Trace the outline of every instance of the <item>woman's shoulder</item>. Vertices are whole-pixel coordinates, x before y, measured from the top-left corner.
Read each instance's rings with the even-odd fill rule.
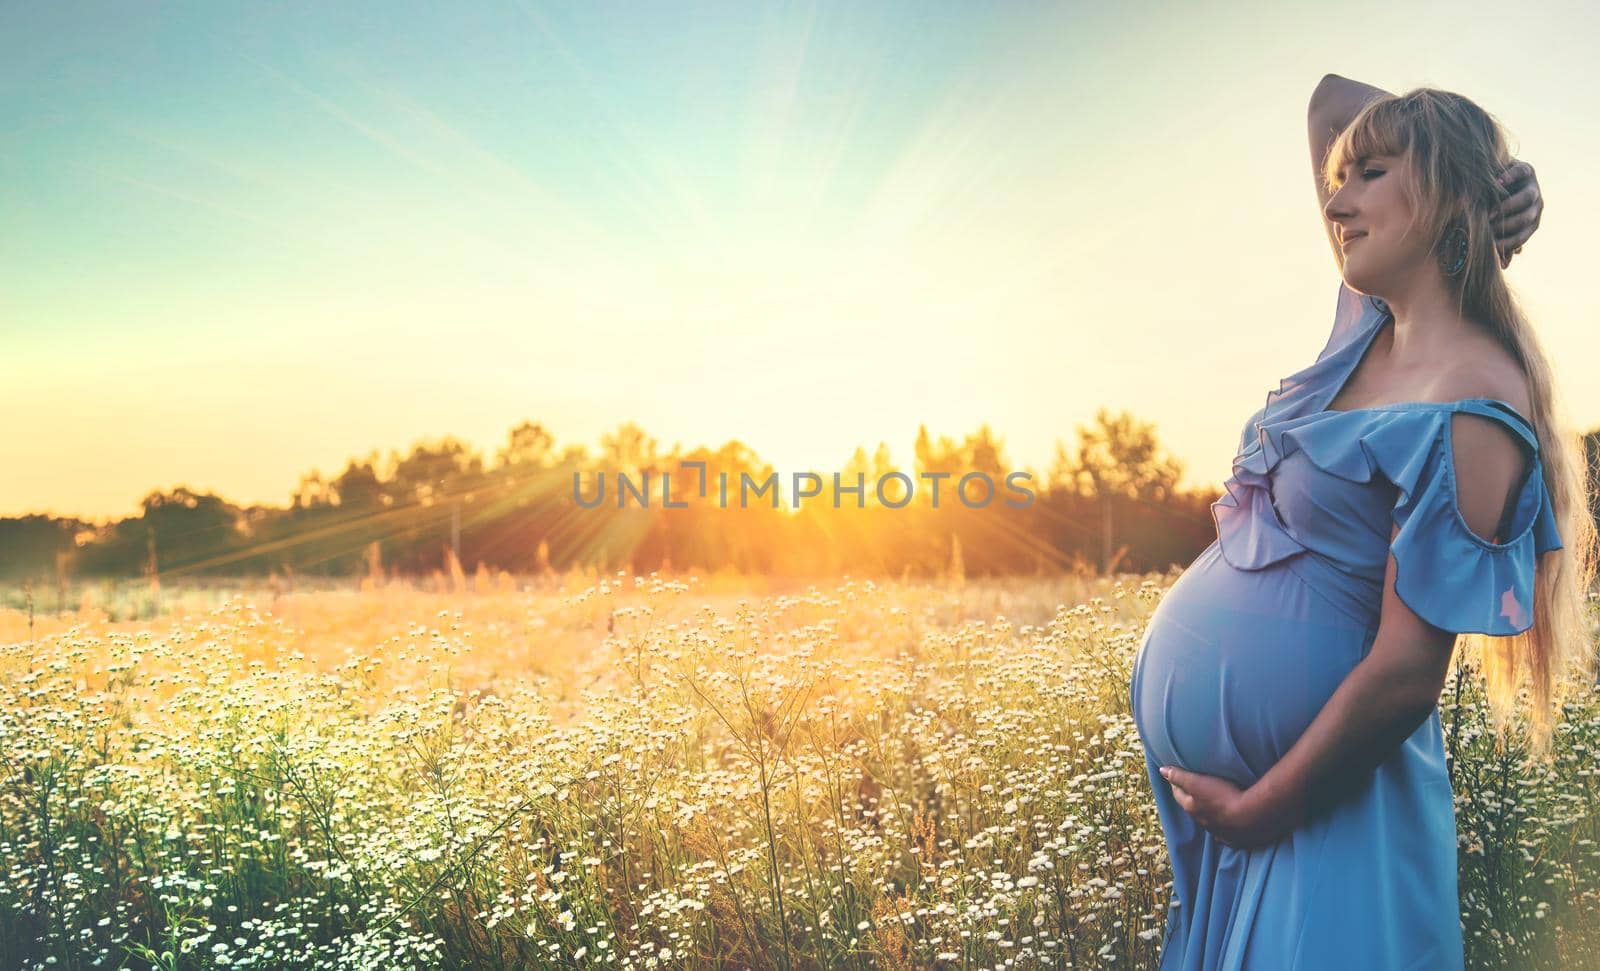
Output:
[[[1484,325],[1476,324],[1468,327],[1469,338],[1459,342],[1448,361],[1438,368],[1435,391],[1439,400],[1492,399],[1510,404],[1522,416],[1531,416],[1532,402],[1527,375],[1510,350]]]

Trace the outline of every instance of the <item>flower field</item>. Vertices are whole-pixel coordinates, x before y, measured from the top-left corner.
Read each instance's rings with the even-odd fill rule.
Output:
[[[1143,625],[1170,577],[888,584],[857,580],[786,590],[766,582],[576,575],[526,582],[480,574],[474,581],[345,589],[171,589],[84,600],[66,613],[0,612],[0,968],[563,968],[837,968],[1154,967],[1171,878],[1126,692]],[[1591,685],[1568,702],[1549,766],[1524,766],[1515,744],[1500,752],[1469,656],[1463,653],[1440,702],[1457,792],[1462,904],[1470,968],[1600,968],[1600,700]]]

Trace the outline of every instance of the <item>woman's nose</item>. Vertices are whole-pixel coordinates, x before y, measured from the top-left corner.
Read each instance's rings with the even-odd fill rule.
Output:
[[[1340,185],[1331,195],[1324,209],[1327,218],[1336,222],[1349,217],[1351,214],[1344,185]]]

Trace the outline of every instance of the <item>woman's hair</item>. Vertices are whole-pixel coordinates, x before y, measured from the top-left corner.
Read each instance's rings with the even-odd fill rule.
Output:
[[[1536,568],[1534,625],[1522,634],[1506,637],[1471,636],[1481,655],[1487,694],[1500,743],[1517,698],[1519,675],[1527,674],[1533,694],[1531,752],[1548,756],[1553,712],[1570,672],[1591,678],[1595,655],[1586,598],[1596,570],[1596,531],[1590,508],[1593,481],[1582,439],[1559,421],[1551,370],[1541,344],[1508,287],[1494,244],[1490,212],[1509,195],[1497,179],[1513,161],[1501,125],[1473,101],[1451,92],[1425,87],[1368,101],[1330,147],[1323,172],[1325,183],[1336,188],[1343,168],[1353,160],[1381,155],[1399,156],[1414,176],[1405,187],[1414,223],[1437,250],[1445,234],[1455,226],[1465,230],[1468,248],[1464,270],[1445,281],[1455,289],[1462,317],[1482,321],[1517,360],[1525,373],[1545,479],[1565,547],[1545,553]]]

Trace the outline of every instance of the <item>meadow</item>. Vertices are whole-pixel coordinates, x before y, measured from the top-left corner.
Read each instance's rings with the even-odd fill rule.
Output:
[[[1171,878],[1126,694],[1133,653],[1171,575],[791,584],[773,580],[581,574],[524,578],[483,572],[408,583],[87,589],[67,597],[5,594],[0,623],[0,968],[669,968],[1153,968],[1160,948]],[[1471,968],[1600,969],[1600,701],[1592,685],[1577,689],[1563,710],[1550,765],[1525,765],[1515,736],[1499,747],[1469,651],[1461,651],[1440,702],[1456,790],[1463,919]]]

